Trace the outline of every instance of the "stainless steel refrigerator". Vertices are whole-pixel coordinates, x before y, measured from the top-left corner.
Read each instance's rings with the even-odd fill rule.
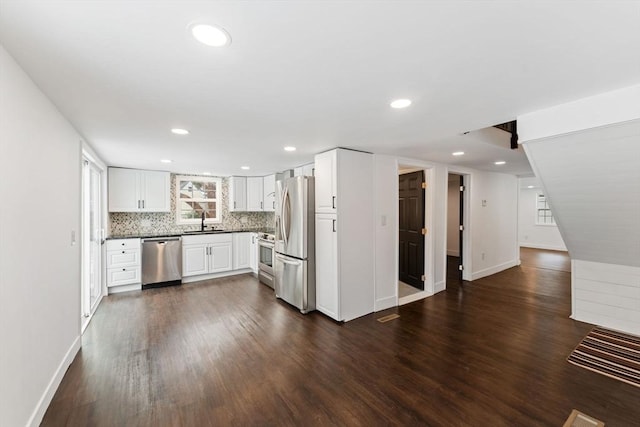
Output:
[[[299,176],[277,181],[276,190],[276,211],[275,215],[276,225],[274,266],[275,282],[275,292],[277,297],[296,307],[303,313],[315,310],[315,204],[314,177]]]

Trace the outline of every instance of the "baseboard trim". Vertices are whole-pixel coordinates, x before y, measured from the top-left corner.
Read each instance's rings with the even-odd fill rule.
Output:
[[[522,243],[518,243],[520,247],[524,247],[536,249],[549,250],[560,251],[567,252],[567,248],[558,246],[541,244]]]
[[[434,284],[434,294],[438,293],[445,290],[446,289],[446,285],[445,281],[441,281]]]
[[[110,296],[112,294],[119,293],[133,291],[139,291],[142,289],[142,285],[139,283],[137,284],[124,285],[116,286],[112,286],[108,288],[108,292]]]
[[[505,270],[511,268],[520,264],[519,260],[511,260],[511,261],[494,266],[478,271],[471,273],[471,281],[479,279],[487,276],[492,275]]]
[[[395,295],[393,296],[379,299],[375,301],[374,307],[374,311],[376,312],[388,309],[389,308],[396,306],[396,299]]]
[[[45,390],[26,425],[35,427],[39,426],[49,405],[63,378],[68,368],[74,359],[81,347],[81,336],[77,336],[71,345],[58,367]]]
[[[234,270],[224,272],[193,276],[183,277],[182,283],[189,283],[196,282],[218,278],[236,275],[250,273],[254,274],[253,270],[249,268]]]

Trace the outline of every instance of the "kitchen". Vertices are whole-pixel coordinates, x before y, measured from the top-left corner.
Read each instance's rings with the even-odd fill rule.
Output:
[[[102,251],[101,240],[123,234],[198,231],[198,222],[176,228],[174,213],[108,213],[108,167],[212,177],[261,177],[316,162],[316,156],[341,146],[373,153],[368,185],[374,204],[356,208],[367,216],[367,257],[373,257],[373,303],[368,295],[362,299],[377,312],[397,306],[397,181],[399,164],[425,171],[427,204],[425,297],[441,292],[446,286],[445,200],[448,171],[470,176],[469,258],[464,272],[475,279],[511,266],[517,261],[517,231],[511,222],[517,215],[517,175],[522,174],[522,154],[479,140],[475,131],[545,107],[637,84],[635,56],[627,54],[638,50],[636,12],[633,2],[617,2],[610,8],[564,1],[553,4],[468,2],[369,2],[168,2],[155,9],[149,2],[33,2],[3,1],[0,16],[0,72],[2,198],[0,267],[3,339],[0,415],[8,425],[38,425],[67,368],[82,348],[82,328],[100,298],[107,294],[106,259],[95,273],[82,271],[85,252]],[[224,26],[233,39],[227,49],[214,49],[198,44],[189,33],[195,19]],[[220,228],[263,231],[273,213],[228,212]],[[95,217],[81,213],[84,177],[102,173],[92,185],[101,195],[91,201]],[[86,277],[99,283],[84,302],[79,293]],[[342,211],[322,213],[324,230],[331,230]],[[391,100],[412,98],[413,104],[403,109],[392,109]],[[83,225],[96,220],[102,232],[86,233]],[[252,278],[260,297],[275,293]],[[136,291],[107,297],[113,299],[152,293]],[[271,305],[299,314],[297,309],[274,300]],[[188,135],[172,134],[171,129],[187,129]],[[463,145],[466,156],[452,157]],[[142,286],[141,279],[121,285]],[[93,233],[88,246],[81,239]],[[195,282],[178,290],[198,288]],[[334,241],[319,242],[332,249]],[[199,250],[206,260],[208,248]],[[275,309],[273,321],[283,313]]]

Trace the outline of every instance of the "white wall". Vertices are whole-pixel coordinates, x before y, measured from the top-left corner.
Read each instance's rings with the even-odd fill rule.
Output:
[[[580,260],[573,260],[572,265],[572,318],[583,321],[638,335],[640,335],[640,267],[635,267],[614,265]]]
[[[519,265],[519,248],[517,240],[518,192],[518,186],[517,177],[506,174],[476,171],[469,175],[470,204],[471,250],[471,280],[475,280],[498,272],[514,266]],[[465,268],[469,268],[468,259],[464,264]]]
[[[398,213],[398,165],[418,165],[428,170],[427,211],[427,224],[433,249],[425,248],[428,259],[426,275],[431,275],[431,289],[426,292],[432,294],[443,290],[446,280],[448,169],[445,165],[384,155],[374,155],[375,195],[375,218],[376,258],[375,269],[376,291],[376,312],[394,305],[397,292]],[[467,175],[467,187],[471,194],[468,212],[469,217],[470,245],[469,252],[473,255],[465,260],[465,268],[469,268],[471,281],[519,264],[517,233],[517,200],[518,196],[517,177],[510,175],[478,171],[459,167],[455,172]],[[486,206],[482,208],[482,200],[487,200]]]
[[[447,255],[457,257],[460,255],[459,250],[459,240],[460,230],[459,232],[460,217],[459,204],[461,195],[460,192],[460,181],[458,175],[449,175],[447,197],[448,210],[447,211]]]
[[[0,45],[0,199],[4,202],[0,214],[0,357],[0,426],[38,425],[67,367],[80,346],[80,238],[81,144],[79,135]],[[76,245],[71,244],[71,233],[76,235]]]
[[[557,226],[553,225],[536,225],[536,209],[537,193],[542,190],[540,184],[536,178],[519,178],[519,185],[518,216],[518,233],[519,245],[522,247],[563,251],[567,250]],[[527,188],[529,184],[534,188]]]

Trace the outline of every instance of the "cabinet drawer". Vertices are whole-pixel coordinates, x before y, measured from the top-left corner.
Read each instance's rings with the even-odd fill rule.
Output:
[[[140,249],[140,239],[136,238],[129,239],[122,239],[106,240],[106,251],[112,251],[120,249]]]
[[[129,284],[141,283],[141,272],[140,267],[125,267],[121,268],[111,268],[107,269],[107,287]]]
[[[140,266],[140,249],[123,249],[121,250],[113,250],[107,251],[107,258],[106,262],[107,268],[111,268],[131,266]]]

